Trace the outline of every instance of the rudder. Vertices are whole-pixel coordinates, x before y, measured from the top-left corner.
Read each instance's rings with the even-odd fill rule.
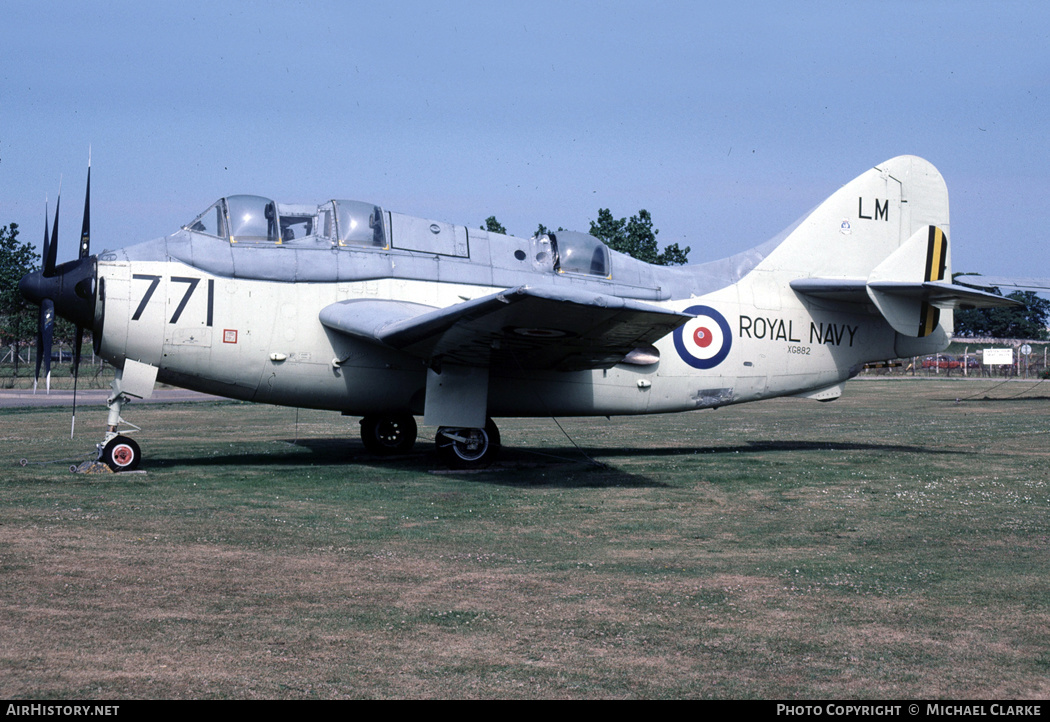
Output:
[[[949,231],[948,195],[944,179],[931,163],[915,156],[900,156],[880,164],[846,184],[794,226],[779,245],[760,263],[756,270],[771,271],[794,278],[864,279],[918,231],[927,226],[937,226],[947,235]],[[945,272],[950,274],[950,256],[946,251],[943,257]]]

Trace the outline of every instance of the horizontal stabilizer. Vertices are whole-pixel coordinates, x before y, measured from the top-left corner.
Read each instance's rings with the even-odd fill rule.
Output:
[[[789,285],[796,292],[816,298],[844,303],[873,303],[895,331],[905,336],[921,338],[931,335],[940,322],[940,310],[1017,305],[1011,299],[944,281],[948,254],[948,238],[938,226],[929,225],[917,232],[875,268],[867,279],[847,278],[808,278],[792,280]]]
[[[812,297],[851,303],[867,303],[871,301],[867,291],[869,286],[886,293],[894,293],[930,303],[939,308],[959,309],[1014,306],[1019,304],[1015,300],[962,285],[942,281],[934,282],[867,282],[862,280],[805,278],[790,281],[791,288],[800,293]]]
[[[330,304],[319,315],[322,325],[345,334],[398,349],[427,360],[469,366],[508,366],[514,369],[544,369],[575,370],[613,367],[638,347],[650,345],[691,319],[691,315],[675,312],[633,300],[582,291],[568,287],[556,289],[523,286],[439,309],[393,301],[351,300]]]
[[[943,281],[920,283],[897,283],[896,282],[869,282],[868,287],[886,293],[893,294],[919,301],[923,301],[942,309],[964,309],[1019,306],[1018,301],[994,294]]]
[[[980,288],[1009,288],[1039,290],[1050,290],[1050,278],[1017,277],[989,276],[970,274],[955,276],[955,282],[968,286]]]

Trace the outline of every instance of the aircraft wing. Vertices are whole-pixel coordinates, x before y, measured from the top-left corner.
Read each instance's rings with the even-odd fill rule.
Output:
[[[347,335],[401,350],[431,362],[435,360],[470,366],[507,366],[524,369],[582,370],[613,367],[634,349],[652,344],[693,317],[633,300],[566,287],[557,289],[522,286],[443,308],[385,300],[348,300],[329,305],[318,314],[322,325]]]

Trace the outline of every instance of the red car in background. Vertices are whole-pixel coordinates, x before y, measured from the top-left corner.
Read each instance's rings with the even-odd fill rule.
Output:
[[[928,369],[938,368],[943,369],[957,369],[965,367],[971,369],[980,368],[980,363],[975,356],[966,356],[964,361],[963,357],[956,357],[945,354],[941,354],[936,356],[928,356],[923,359],[921,368]]]

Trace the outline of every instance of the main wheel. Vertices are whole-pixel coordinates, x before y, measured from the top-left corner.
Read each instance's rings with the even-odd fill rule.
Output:
[[[381,416],[365,416],[361,422],[361,438],[367,450],[374,454],[383,455],[403,454],[411,451],[417,436],[417,426],[413,417],[408,414],[393,414]]]
[[[130,438],[123,436],[116,436],[107,443],[103,449],[99,460],[106,464],[115,472],[130,471],[138,468],[141,460],[141,453],[138,444]]]
[[[485,428],[440,427],[436,439],[438,454],[449,467],[462,469],[475,468],[483,468],[491,464],[498,455],[501,443],[498,429],[491,419],[487,419]]]

